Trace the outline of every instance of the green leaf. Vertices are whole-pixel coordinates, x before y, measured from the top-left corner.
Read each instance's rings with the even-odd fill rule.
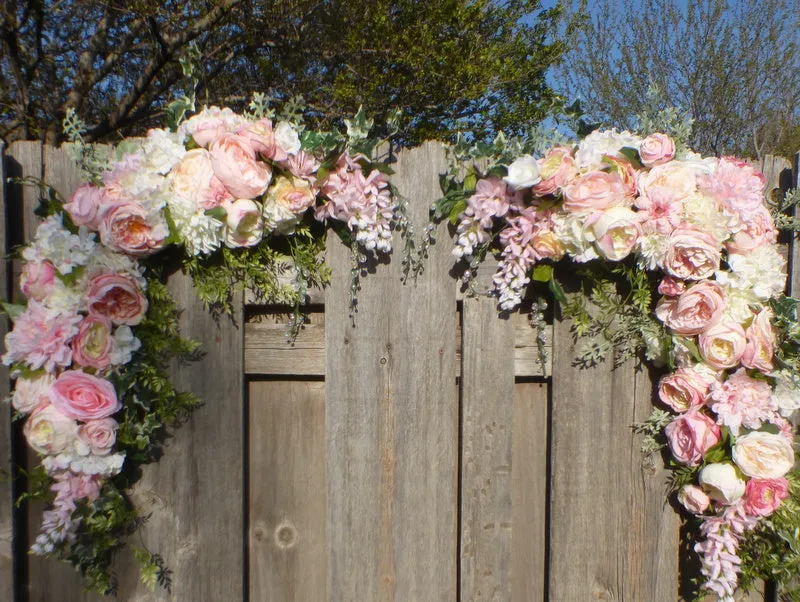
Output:
[[[553,293],[556,300],[559,304],[564,305],[568,305],[568,299],[563,289],[556,279],[553,276],[549,281],[548,285],[551,292]]]
[[[619,150],[619,152],[623,157],[634,165],[641,164],[639,155],[638,150],[632,147],[624,147]]]
[[[465,199],[461,199],[454,203],[449,212],[448,218],[451,223],[455,225],[460,221],[461,216],[467,207],[467,202]]]
[[[211,209],[205,211],[205,215],[212,217],[220,221],[224,221],[227,216],[227,212],[224,208],[220,206],[221,207],[215,207]]]
[[[532,275],[532,280],[539,282],[549,282],[553,279],[554,269],[552,265],[548,264],[539,264],[534,267]]]
[[[10,317],[12,321],[17,319],[28,307],[24,304],[14,304],[2,302],[1,304],[4,312]]]

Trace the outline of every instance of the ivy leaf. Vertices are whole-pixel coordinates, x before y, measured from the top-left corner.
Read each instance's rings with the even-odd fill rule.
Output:
[[[457,224],[460,220],[461,216],[467,207],[467,201],[463,199],[460,199],[453,204],[449,212],[448,217],[449,221],[453,224]]]

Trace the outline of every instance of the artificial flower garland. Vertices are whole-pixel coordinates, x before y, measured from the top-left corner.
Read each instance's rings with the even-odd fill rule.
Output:
[[[594,132],[577,144],[552,147],[540,159],[527,154],[478,174],[473,167],[462,190],[439,201],[438,215],[451,215],[457,232],[453,254],[475,265],[493,245],[500,257],[493,283],[501,311],[518,307],[532,281],[549,281],[569,315],[591,322],[581,299],[571,304],[553,277],[553,264],[565,257],[582,264],[596,260],[620,262],[640,311],[637,331],[648,358],[671,369],[658,383],[658,398],[670,414],[662,413],[649,433],[666,441],[677,477],[674,482],[678,500],[699,522],[700,540],[694,546],[702,561],[703,588],[726,601],[733,600],[743,562],[738,551],[753,533],[769,531],[777,512],[785,511],[791,526],[800,527],[798,480],[794,474],[796,446],[789,417],[800,405],[797,370],[797,301],[783,296],[787,266],[776,245],[777,231],[764,199],[765,178],[745,162],[730,157],[705,158],[677,146],[671,137],[657,132],[646,137],[611,130]],[[777,548],[787,543],[766,534],[764,539]]]
[[[172,390],[163,367],[170,354],[193,352],[193,346],[177,335],[177,313],[158,275],[159,264],[146,259],[174,244],[183,245],[186,255],[200,261],[223,249],[228,253],[264,246],[278,246],[302,228],[305,239],[312,237],[313,221],[333,223],[364,252],[391,253],[398,201],[385,173],[358,150],[370,151],[377,144],[366,136],[369,123],[360,112],[350,126],[349,136],[306,131],[287,121],[274,122],[268,115],[240,115],[227,108],[210,108],[192,116],[173,131],[154,128],[140,144],[120,146],[119,156],[90,182],[79,186],[67,203],[49,202],[33,241],[21,251],[25,261],[19,286],[28,304],[8,307],[15,325],[6,337],[3,361],[16,379],[12,406],[25,421],[23,431],[30,446],[41,456],[38,489],[51,502],[30,552],[67,558],[88,578],[90,586],[104,594],[115,589],[109,563],[122,538],[105,543],[109,530],[123,535],[140,524],[124,495],[137,464],[152,460],[159,430],[196,404],[196,398]],[[169,579],[159,557],[144,554],[145,575],[151,583]],[[307,274],[294,264],[295,278],[302,290]],[[260,265],[259,271],[278,271],[277,265]]]

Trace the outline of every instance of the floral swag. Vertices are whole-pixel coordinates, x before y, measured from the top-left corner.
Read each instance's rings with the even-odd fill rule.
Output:
[[[228,308],[234,286],[251,288],[270,300],[296,305],[297,328],[307,285],[325,283],[329,275],[321,257],[326,224],[354,249],[354,279],[365,253],[390,253],[394,228],[411,231],[385,164],[371,160],[378,142],[368,137],[371,124],[360,111],[345,134],[307,131],[294,112],[277,118],[258,96],[247,115],[210,107],[169,129],[154,129],[137,145],[122,143],[108,162],[81,143],[80,127],[70,115],[70,129],[89,179],[63,204],[44,186],[41,223],[32,242],[21,251],[25,262],[20,283],[27,305],[6,307],[14,320],[3,360],[17,380],[12,400],[29,444],[42,458],[40,467],[28,475],[31,491],[23,497],[43,497],[51,502],[30,552],[69,559],[98,592],[113,592],[112,555],[141,521],[125,496],[137,467],[156,458],[163,431],[198,403],[192,395],[175,391],[165,372],[169,357],[193,355],[196,345],[179,337],[176,307],[164,286],[164,257],[171,252],[194,279],[200,296],[211,307]],[[456,229],[454,255],[469,262],[466,279],[471,288],[476,266],[494,249],[500,257],[493,288],[503,312],[514,308],[540,285],[547,286],[586,343],[579,359],[588,365],[612,356],[620,362],[643,349],[647,359],[670,370],[658,384],[659,407],[640,429],[648,453],[668,448],[673,490],[700,528],[694,548],[702,560],[703,588],[725,600],[760,577],[789,581],[800,566],[800,480],[795,472],[795,441],[789,417],[800,405],[797,300],[784,296],[786,262],[778,251],[776,225],[763,197],[764,177],[741,160],[699,157],[665,134],[640,135],[596,130],[579,143],[543,148],[538,159],[502,139],[481,152],[498,160],[482,173],[472,166],[461,179],[455,166],[476,155],[461,139],[455,148],[453,171],[442,178],[444,197],[432,208],[435,221],[449,216]],[[565,258],[594,269],[580,271],[590,292],[567,295],[554,276]],[[159,556],[136,549],[146,583],[169,585],[169,576]],[[532,313],[542,341],[541,302]]]

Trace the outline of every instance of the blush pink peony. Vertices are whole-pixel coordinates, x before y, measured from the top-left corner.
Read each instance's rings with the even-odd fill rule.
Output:
[[[748,481],[746,485],[745,496],[745,509],[748,514],[755,516],[769,516],[780,506],[781,502],[789,496],[789,481],[785,478],[781,477],[776,479],[759,479],[753,478]]]
[[[741,359],[742,365],[748,368],[759,370],[764,373],[770,373],[773,369],[773,359],[776,342],[776,335],[771,323],[774,314],[770,308],[763,308],[756,315],[746,331],[746,345]]]
[[[667,273],[680,279],[701,280],[712,276],[719,266],[721,255],[720,243],[710,234],[699,230],[686,224],[681,224],[670,235],[668,243],[667,252],[663,261],[663,267]]]
[[[20,278],[20,289],[26,298],[41,302],[53,291],[56,274],[55,266],[50,261],[31,261],[25,263]]]
[[[677,412],[684,412],[703,406],[708,398],[711,385],[717,381],[716,373],[701,364],[694,367],[688,366],[681,366],[673,373],[662,377],[658,389],[658,394],[661,401]]]
[[[761,427],[762,423],[770,420],[778,413],[769,384],[762,380],[755,379],[749,376],[744,368],[740,368],[725,381],[712,384],[710,393],[711,399],[709,404],[712,410],[717,413],[719,423],[728,426],[733,434],[738,434],[741,426],[756,430]]]
[[[78,331],[78,326],[82,319],[80,315],[72,313],[61,313],[47,308],[35,301],[31,301],[26,310],[14,321],[14,329],[5,336],[6,353],[3,357],[4,364],[10,365],[19,361],[35,371],[42,367],[48,372],[54,372],[57,367],[66,367],[72,362],[72,351],[69,344]]]
[[[618,174],[599,171],[592,171],[575,179],[564,188],[564,197],[563,206],[565,210],[578,213],[589,212],[605,209],[615,206],[621,206],[626,204],[625,186],[622,179]]]
[[[95,315],[107,317],[115,324],[120,325],[124,324],[130,326],[139,324],[142,320],[149,304],[134,277],[124,273],[104,273],[91,278],[87,286],[86,297],[90,315]]]
[[[65,203],[63,207],[67,212],[75,225],[80,226],[86,226],[92,230],[97,230],[99,225],[98,218],[99,211],[104,201],[102,189],[88,183],[84,183],[77,188],[71,197],[69,202]]]
[[[533,193],[538,196],[552,195],[563,188],[575,174],[577,170],[572,155],[572,150],[565,147],[557,147],[548,151],[544,157],[538,160],[539,171],[541,176],[541,181],[532,187]]]
[[[109,248],[115,251],[135,256],[144,256],[149,255],[163,248],[169,232],[166,222],[160,213],[153,214],[142,206],[139,202],[128,200],[120,200],[104,205],[99,213],[99,232],[101,241]]]
[[[726,306],[722,289],[718,284],[712,281],[703,281],[692,286],[677,297],[663,297],[658,303],[656,309],[656,315],[665,325],[677,334],[684,335],[697,335],[707,330],[719,322]]]
[[[43,455],[56,455],[71,450],[76,440],[78,426],[74,419],[60,411],[57,407],[48,404],[39,407],[30,415],[25,424],[23,431],[27,441],[34,450]]]
[[[698,340],[699,351],[705,362],[710,366],[719,370],[736,367],[739,363],[744,353],[746,344],[745,332],[739,323],[729,320],[723,320],[700,334]]]
[[[260,196],[266,191],[272,176],[271,168],[267,164],[257,160],[249,140],[243,137],[232,134],[225,134],[213,143],[209,148],[211,163],[215,174],[233,196],[238,199],[252,199]]]
[[[73,360],[81,366],[103,370],[111,364],[110,355],[113,349],[112,324],[108,317],[99,315],[90,315],[83,320],[78,333],[72,342],[73,352]]]

